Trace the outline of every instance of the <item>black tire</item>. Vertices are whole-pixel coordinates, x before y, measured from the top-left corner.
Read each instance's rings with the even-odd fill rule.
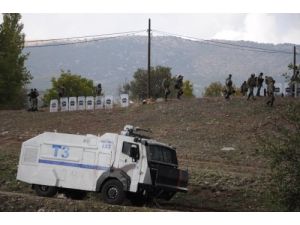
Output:
[[[87,195],[87,192],[86,191],[76,190],[69,190],[65,192],[66,197],[76,200],[80,200],[84,199]]]
[[[125,196],[125,192],[124,192],[122,183],[120,181],[113,179],[112,180],[108,180],[103,186],[102,191],[102,197],[105,202],[109,204],[121,204],[124,202]]]
[[[34,185],[34,187],[35,191],[38,196],[47,197],[52,197],[56,195],[57,193],[57,188],[52,186],[40,185]]]

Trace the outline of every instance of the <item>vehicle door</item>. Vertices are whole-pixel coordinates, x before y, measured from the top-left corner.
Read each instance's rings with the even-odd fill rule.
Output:
[[[134,192],[137,190],[137,186],[139,181],[141,166],[141,144],[139,143],[132,142],[132,141],[131,137],[130,139],[126,139],[121,142],[119,147],[121,148],[121,152],[120,152],[118,168],[125,172],[131,179],[130,191]]]

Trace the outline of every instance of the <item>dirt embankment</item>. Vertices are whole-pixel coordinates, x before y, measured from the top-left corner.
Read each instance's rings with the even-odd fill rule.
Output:
[[[220,98],[208,98],[165,102],[148,105],[133,106],[126,109],[117,108],[108,111],[102,110],[90,112],[61,112],[57,113],[16,111],[0,111],[0,171],[0,210],[5,211],[146,211],[157,210],[157,207],[136,208],[128,206],[120,207],[106,205],[100,201],[96,201],[93,196],[83,201],[75,201],[67,199],[52,199],[35,197],[29,185],[16,181],[16,175],[21,143],[30,138],[45,131],[53,131],[69,133],[91,134],[100,135],[106,132],[119,132],[127,123],[144,128],[151,128],[154,138],[162,142],[169,143],[176,147],[180,166],[189,170],[190,178],[190,185],[188,194],[178,194],[170,203],[158,202],[159,210],[204,211],[260,211],[271,210],[263,204],[266,187],[269,181],[269,170],[265,160],[259,152],[259,135],[270,135],[270,128],[268,124],[285,108],[288,103],[294,101],[286,98],[277,98],[273,109],[266,107],[264,97],[254,101],[248,101],[242,98],[233,98],[230,102]],[[7,194],[15,191],[19,194]]]

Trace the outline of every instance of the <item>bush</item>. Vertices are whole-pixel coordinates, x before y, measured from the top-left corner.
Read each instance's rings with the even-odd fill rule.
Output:
[[[296,211],[300,211],[300,113],[299,115],[300,108],[300,104],[295,105],[289,105],[284,113],[278,116],[278,118],[272,123],[271,132],[267,138],[263,138],[262,150],[265,156],[269,159],[271,171],[271,184],[269,188],[272,199],[273,206],[279,207],[280,210]]]
[[[73,74],[72,75],[70,71],[65,72],[61,70],[61,74],[58,79],[54,78],[53,77],[51,81],[52,83],[52,88],[47,90],[44,96],[43,100],[45,105],[49,104],[51,99],[58,99],[58,91],[59,87],[64,86],[65,88],[65,93],[66,97],[75,96],[93,96],[95,93],[95,88],[93,84],[93,81],[80,76],[80,75]]]
[[[222,93],[225,88],[225,86],[224,86],[219,82],[214,82],[209,85],[209,86],[205,88],[204,96],[207,97],[217,97],[222,96]]]

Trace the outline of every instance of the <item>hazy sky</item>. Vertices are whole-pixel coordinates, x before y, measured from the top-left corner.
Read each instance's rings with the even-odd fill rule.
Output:
[[[152,29],[160,30],[199,38],[209,39],[247,40],[268,43],[293,43],[300,44],[300,14],[209,14],[129,14],[49,14],[39,14],[22,14],[22,21],[24,24],[24,30],[27,40],[38,39],[42,39],[101,34],[137,30],[146,30],[148,25],[148,18],[152,19]]]

